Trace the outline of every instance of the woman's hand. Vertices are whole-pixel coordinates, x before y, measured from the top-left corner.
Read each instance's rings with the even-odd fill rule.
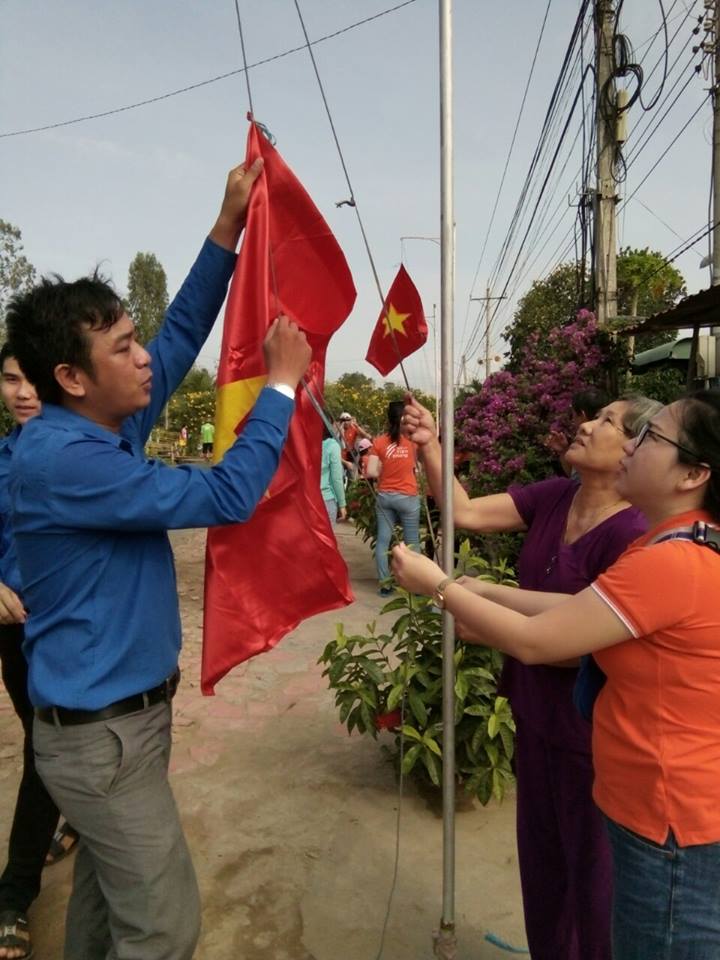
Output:
[[[419,446],[424,446],[437,440],[437,431],[432,415],[429,410],[420,404],[410,393],[405,396],[406,405],[402,417],[402,433]]]
[[[456,579],[456,582],[461,585],[470,592],[480,596],[486,596],[489,584],[485,581],[479,579],[475,577],[470,577],[466,575],[462,575]]]
[[[402,543],[392,549],[392,569],[396,580],[402,587],[411,592],[430,596],[438,585],[445,579],[445,574],[439,566],[428,558],[412,550]]]

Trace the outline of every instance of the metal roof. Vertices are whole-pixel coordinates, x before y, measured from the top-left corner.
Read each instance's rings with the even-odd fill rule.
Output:
[[[651,316],[634,327],[622,329],[621,334],[631,334],[697,326],[701,327],[720,326],[720,286],[714,286],[683,299],[673,308]]]

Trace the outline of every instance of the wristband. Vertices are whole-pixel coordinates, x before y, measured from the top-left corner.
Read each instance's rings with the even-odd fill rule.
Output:
[[[285,396],[289,399],[295,401],[295,390],[290,385],[283,383],[269,382],[265,385],[271,389],[275,390]]]

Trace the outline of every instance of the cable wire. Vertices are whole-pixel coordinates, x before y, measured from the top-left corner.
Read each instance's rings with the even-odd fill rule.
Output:
[[[0,139],[33,134],[68,126],[125,112],[162,101],[238,75],[244,71],[276,61],[295,53],[305,50],[306,45],[304,44],[254,62],[242,68],[232,70],[160,95],[115,108],[66,120],[34,127],[0,133]],[[354,22],[345,27],[313,40],[313,45],[333,39],[354,29],[397,11],[418,1],[416,0],[405,0],[378,13]]]

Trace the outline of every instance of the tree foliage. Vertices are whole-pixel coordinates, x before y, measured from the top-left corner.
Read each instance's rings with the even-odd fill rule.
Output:
[[[506,330],[505,337],[509,345],[508,369],[517,371],[521,354],[529,336],[536,333],[543,339],[554,329],[572,321],[579,306],[579,287],[578,266],[574,263],[565,263],[557,267],[546,279],[537,281],[519,302],[513,320]],[[680,272],[665,259],[661,253],[648,248],[638,249],[624,247],[617,258],[618,314],[622,316],[647,316],[668,309],[686,294],[685,280]],[[673,331],[658,334],[648,334],[637,337],[636,350],[640,351],[673,338]]]
[[[22,237],[20,229],[5,220],[0,219],[0,322],[4,321],[4,315],[9,298],[15,294],[24,292],[34,285],[36,277],[36,271],[32,264],[28,261],[23,252]]]
[[[168,306],[167,278],[164,269],[154,254],[138,252],[129,267],[128,278],[127,310],[135,324],[137,338],[140,343],[146,344],[157,334]]]
[[[325,404],[331,417],[336,418],[343,412],[350,412],[364,428],[373,436],[383,432],[386,425],[386,414],[388,402],[401,399],[407,394],[406,387],[389,382],[379,386],[369,377],[361,373],[346,373],[333,382],[325,383]],[[434,410],[435,398],[415,390],[413,392],[420,402]]]

